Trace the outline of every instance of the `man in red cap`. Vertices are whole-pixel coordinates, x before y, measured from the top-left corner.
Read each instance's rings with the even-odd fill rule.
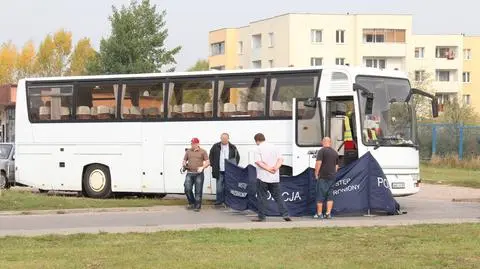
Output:
[[[192,138],[191,143],[191,148],[186,151],[183,162],[183,166],[187,168],[187,173],[184,184],[185,192],[189,204],[186,209],[192,209],[197,212],[201,210],[202,197],[204,178],[203,170],[209,166],[209,159],[208,155],[206,151],[200,148],[199,144],[200,142],[198,138]],[[195,196],[193,193],[193,187],[195,184]]]

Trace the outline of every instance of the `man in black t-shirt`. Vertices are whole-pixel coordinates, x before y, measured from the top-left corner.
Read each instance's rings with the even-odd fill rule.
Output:
[[[317,201],[317,214],[315,214],[314,218],[331,218],[331,211],[333,207],[332,185],[335,183],[336,173],[339,167],[339,159],[338,154],[331,146],[331,139],[328,137],[324,137],[322,141],[322,148],[318,151],[317,156],[315,168],[315,177],[317,181],[316,187]],[[326,215],[322,215],[323,209],[323,204],[326,200],[327,204]]]

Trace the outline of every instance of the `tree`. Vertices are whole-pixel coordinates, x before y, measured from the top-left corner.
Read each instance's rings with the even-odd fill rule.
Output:
[[[449,102],[444,106],[444,110],[440,118],[441,122],[456,124],[461,124],[476,123],[479,117],[473,108],[469,105],[460,102],[454,97],[453,101]]]
[[[209,64],[207,60],[201,59],[199,61],[198,59],[194,66],[190,67],[187,71],[208,71],[209,69]]]
[[[165,48],[165,41],[168,35],[168,31],[165,27],[165,21],[166,11],[157,12],[157,5],[151,5],[149,0],[142,0],[140,4],[136,1],[132,1],[128,7],[123,6],[120,10],[112,6],[113,13],[109,18],[111,22],[111,33],[110,37],[101,40],[99,57],[97,67],[100,70],[95,70],[95,65],[92,65],[89,71],[93,72],[110,73],[140,73],[157,72],[161,71],[163,67],[176,63],[174,57],[182,48],[178,46],[170,50]]]
[[[417,78],[415,73],[410,73],[411,88],[412,87],[432,94],[434,91],[432,85],[433,79],[433,75],[428,72],[421,72]],[[420,119],[432,119],[432,112],[431,99],[421,96],[414,96],[414,101],[413,105],[416,112],[417,117]]]
[[[86,38],[82,38],[84,39],[79,40],[75,47],[72,54],[70,58],[70,65],[68,74],[73,75],[85,75],[89,73],[87,69],[90,63],[94,63],[96,59],[97,54],[95,50],[91,47],[90,39]]]
[[[16,72],[17,80],[23,78],[31,76],[35,74],[35,69],[36,53],[35,49],[34,44],[32,41],[28,41],[23,47],[17,58],[16,65]]]
[[[15,79],[15,64],[17,56],[17,50],[15,46],[12,42],[8,42],[0,45],[0,84],[9,83],[13,83]]]
[[[71,52],[72,48],[72,34],[62,29],[51,35],[47,35],[42,43],[40,44],[36,60],[36,67],[38,71],[40,76],[63,76],[68,69],[69,63],[69,56]]]

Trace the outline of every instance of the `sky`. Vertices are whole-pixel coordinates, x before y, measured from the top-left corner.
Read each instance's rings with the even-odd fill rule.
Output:
[[[244,0],[240,1],[198,0],[149,0],[160,10],[167,10],[166,23],[169,33],[167,40],[167,47],[172,48],[178,45],[182,45],[182,50],[176,57],[178,71],[182,71],[193,65],[199,59],[206,59],[208,55],[208,32],[212,30],[227,27],[247,26],[249,22],[286,13],[327,13],[343,14],[348,12],[352,14],[413,14],[413,34],[453,34],[480,35],[480,26],[478,2],[474,0],[437,1],[431,0],[405,0],[401,1],[383,0],[337,0],[333,1],[307,0],[269,0]],[[128,0],[3,0],[0,3],[0,43],[11,41],[19,47],[31,39],[37,46],[46,35],[62,28],[72,32],[74,41],[84,37],[89,37],[97,50],[102,37],[108,37],[110,30],[109,16],[112,12],[112,6],[128,5]]]

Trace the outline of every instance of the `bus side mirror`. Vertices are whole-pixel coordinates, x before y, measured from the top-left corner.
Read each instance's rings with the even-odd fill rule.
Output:
[[[304,105],[305,107],[316,108],[316,103],[317,103],[315,99],[312,99],[310,98],[304,101]]]

